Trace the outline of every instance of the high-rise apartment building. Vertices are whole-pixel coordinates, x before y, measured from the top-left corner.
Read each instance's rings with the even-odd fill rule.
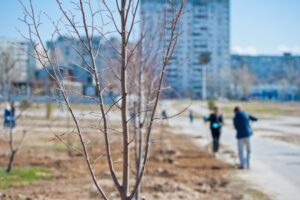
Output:
[[[167,86],[172,88],[169,93],[174,97],[182,97],[205,98],[209,96],[215,96],[224,95],[223,91],[226,91],[226,82],[224,82],[224,77],[230,66],[230,29],[229,25],[230,21],[230,9],[229,0],[186,0],[182,17],[177,30],[180,34],[178,42],[167,69],[166,82]],[[169,1],[163,0],[141,0],[141,14],[143,22],[143,28],[146,32],[146,46],[149,43],[160,42],[159,46],[164,47],[164,43],[168,41],[168,31],[170,34],[170,27],[167,26],[162,29],[165,19],[171,20],[172,14]],[[203,53],[210,54],[210,62],[204,66],[200,64],[199,56]],[[166,35],[162,40],[157,39],[153,40],[153,34],[159,34],[165,31]],[[180,0],[176,0],[177,4],[179,4]]]
[[[35,67],[35,59],[31,56],[29,55],[33,53],[33,49],[32,49],[30,44],[26,42],[19,41],[12,39],[1,37],[0,40],[0,53],[2,56],[6,55],[8,60],[7,64],[13,67],[12,71],[16,74],[14,78],[14,82],[25,82],[29,79],[34,75]],[[0,60],[0,67],[3,67],[4,63],[5,65],[4,60]]]
[[[0,72],[1,88],[3,93],[6,87],[6,90],[9,84],[12,88],[18,89],[18,93],[29,93],[29,86],[31,81],[34,77],[35,72],[36,68],[36,59],[32,56],[34,52],[32,45],[30,43],[16,40],[10,38],[0,37],[0,57],[1,55],[0,64]]]

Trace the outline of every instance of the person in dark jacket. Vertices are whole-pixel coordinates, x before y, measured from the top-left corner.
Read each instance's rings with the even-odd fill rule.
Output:
[[[191,125],[193,123],[194,119],[194,115],[192,110],[190,110],[189,114],[189,118]]]
[[[11,129],[15,128],[16,124],[15,109],[14,104],[13,102],[9,102],[6,107],[4,111],[4,126],[5,128],[9,128]]]
[[[219,148],[219,142],[221,134],[221,129],[223,125],[223,118],[221,113],[220,115],[219,108],[214,106],[213,111],[208,117],[204,118],[205,121],[209,121],[210,123],[210,127],[211,133],[213,140],[213,152],[214,154],[218,152]]]
[[[164,123],[168,124],[168,116],[166,110],[162,110],[161,114],[162,124],[166,124]]]
[[[245,111],[242,111],[238,106],[234,108],[234,111],[235,115],[233,120],[234,126],[237,132],[236,139],[237,137],[238,143],[238,151],[240,163],[240,169],[249,168],[250,168],[250,155],[251,151],[250,142],[250,137],[252,136],[253,132],[250,123],[252,121],[257,121],[258,119],[252,115],[248,115]],[[246,148],[246,158],[244,155],[244,148]]]

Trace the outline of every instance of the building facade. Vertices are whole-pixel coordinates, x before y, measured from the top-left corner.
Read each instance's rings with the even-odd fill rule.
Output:
[[[166,79],[166,83],[171,89],[171,97],[179,97],[206,98],[210,96],[218,96],[223,95],[225,85],[223,81],[223,71],[230,68],[230,9],[229,0],[187,0],[185,4],[183,14],[177,30],[180,35],[175,49],[167,69]],[[164,26],[165,19],[170,22],[172,15],[170,4],[163,0],[141,0],[141,12],[143,28],[146,32],[146,44],[155,42],[160,43],[162,49],[168,41],[168,36],[171,30],[169,25]],[[206,64],[200,64],[199,58],[202,53],[210,53],[210,61]],[[153,34],[158,34],[163,31],[166,34],[162,40],[157,39],[153,41]]]
[[[30,89],[29,85],[34,76],[36,68],[36,61],[34,57],[34,51],[30,43],[2,37],[0,40],[0,53],[1,57],[0,62],[0,67],[1,91],[5,90],[4,87],[9,90],[14,89],[14,93],[16,92],[21,94],[30,93],[29,89]],[[6,88],[10,86],[10,89]]]
[[[62,36],[64,37],[59,37],[53,42],[48,42],[47,45],[50,51],[51,60],[58,66],[68,72],[68,76],[63,78],[73,81],[73,82],[80,82],[83,86],[82,94],[96,95],[95,91],[95,84],[93,75],[92,70],[92,60],[90,56],[85,47],[83,47],[82,43],[79,39],[70,37]],[[94,52],[98,52],[97,56],[95,56],[95,64],[97,68],[99,76],[104,76],[104,70],[110,66],[114,59],[117,59],[118,54],[117,53],[112,46],[119,45],[118,41],[114,38],[112,38],[108,41],[101,37],[98,36],[93,38],[92,45]],[[43,76],[43,72],[39,72],[39,76]]]
[[[251,86],[252,88],[250,96],[258,98],[267,99],[290,100],[299,98],[300,88],[300,56],[293,55],[289,53],[285,53],[285,54],[281,56],[263,55],[254,56],[242,55],[231,55],[231,69],[233,72],[241,68],[247,68],[251,74],[255,77],[255,80]]]

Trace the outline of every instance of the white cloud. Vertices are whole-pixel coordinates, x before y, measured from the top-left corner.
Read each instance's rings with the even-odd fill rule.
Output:
[[[282,54],[283,53],[289,53],[296,54],[300,54],[300,46],[294,45],[296,46],[281,45],[280,46],[279,45],[277,49],[278,51],[278,52]]]
[[[253,46],[248,46],[244,47],[238,46],[236,46],[232,48],[232,52],[233,54],[248,55],[258,55],[258,51],[259,52],[257,48]]]

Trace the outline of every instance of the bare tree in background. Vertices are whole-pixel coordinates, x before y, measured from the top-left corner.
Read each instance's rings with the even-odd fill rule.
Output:
[[[130,111],[132,112],[132,122],[134,133],[135,148],[136,172],[136,181],[138,181],[141,170],[143,160],[144,152],[143,146],[145,135],[147,131],[146,126],[152,110],[153,102],[155,100],[155,96],[157,92],[158,84],[158,78],[155,67],[159,66],[159,62],[157,58],[160,47],[155,48],[150,44],[148,44],[152,47],[147,46],[147,55],[144,55],[145,47],[143,46],[144,42],[144,34],[142,34],[139,43],[138,41],[137,52],[133,58],[132,62],[129,66],[128,71],[129,77],[129,84],[130,88],[128,92],[133,98],[132,99]],[[141,184],[140,184],[135,195],[135,199],[140,199]],[[156,35],[159,37],[159,41],[161,41],[161,35]],[[142,33],[144,33],[143,29]]]
[[[13,166],[15,159],[16,155],[19,151],[22,145],[26,135],[27,131],[25,130],[22,131],[22,133],[21,137],[19,141],[16,141],[15,136],[16,133],[15,133],[13,128],[11,126],[8,130],[8,139],[9,153],[8,161],[6,169],[7,174],[8,173],[10,173],[13,168]]]
[[[2,51],[0,57],[0,83],[1,93],[6,100],[10,100],[13,94],[13,84],[17,79],[20,75],[20,74],[16,66],[19,60],[17,59],[13,59],[8,52]]]
[[[219,67],[221,68],[210,70],[207,74],[207,84],[208,98],[228,97],[229,99],[231,90],[230,92],[229,83],[231,79],[232,81],[232,73],[230,68],[225,66]]]
[[[299,63],[297,63],[297,61],[291,59],[287,59],[282,67],[282,69],[276,74],[275,75],[276,81],[278,81],[278,83],[282,88],[281,94],[282,92],[285,96],[286,95],[290,92],[292,93],[294,92],[299,95],[300,95],[300,74]],[[293,89],[293,87],[297,87],[294,89],[296,90],[292,92],[291,89]],[[285,99],[285,97],[282,97],[282,99]],[[293,96],[292,99],[294,98]]]
[[[235,89],[235,92],[238,98],[247,98],[249,95],[251,91],[251,88],[255,82],[255,75],[251,72],[247,66],[243,66],[243,67],[233,70],[232,75],[233,80]]]
[[[15,137],[17,133],[14,131],[14,127],[13,123],[15,124],[17,120],[21,117],[23,113],[30,105],[20,104],[19,108],[20,108],[19,114],[16,117],[16,111],[13,105],[12,100],[13,95],[15,91],[13,85],[14,82],[18,79],[20,75],[20,71],[18,70],[17,65],[19,61],[18,59],[13,59],[8,52],[2,51],[0,57],[0,83],[1,93],[6,101],[8,101],[11,107],[10,114],[9,118],[10,123],[4,128],[3,135],[8,145],[9,149],[8,161],[6,169],[7,173],[11,172],[15,159],[16,154],[17,154],[21,147],[26,135],[27,130],[23,130],[21,137],[17,142]]]
[[[128,72],[138,46],[139,42],[132,47],[131,42],[132,34],[137,23],[137,14],[140,0],[125,0],[115,1],[115,6],[113,7],[104,0],[98,2],[100,9],[96,9],[93,5],[93,1],[82,1],[84,0],[73,1],[72,4],[75,9],[73,12],[65,9],[64,5],[61,0],[56,0],[57,5],[62,16],[61,20],[55,21],[50,18],[52,17],[46,15],[54,26],[55,30],[52,40],[56,36],[60,36],[82,58],[84,65],[78,65],[79,68],[88,72],[92,77],[95,83],[98,97],[84,96],[94,101],[98,104],[101,117],[100,116],[98,129],[103,135],[105,143],[105,153],[111,177],[115,188],[119,193],[120,199],[125,200],[133,199],[138,189],[145,171],[151,139],[151,133],[155,119],[155,115],[160,97],[166,68],[173,52],[179,35],[177,31],[177,28],[182,12],[184,1],[166,1],[171,9],[165,12],[170,12],[171,20],[166,20],[164,28],[168,27],[170,30],[166,36],[165,45],[162,53],[160,65],[155,67],[159,72],[155,83],[156,87],[150,92],[153,93],[146,109],[147,114],[142,114],[148,118],[144,119],[145,125],[145,138],[139,148],[143,149],[139,155],[140,159],[136,180],[130,188],[130,158],[131,136],[129,128],[128,108],[129,88],[130,84]],[[28,26],[28,35],[23,35],[35,47],[36,58],[46,70],[52,69],[49,75],[55,82],[59,91],[61,92],[64,102],[70,113],[76,129],[76,133],[80,141],[83,151],[83,156],[87,165],[94,184],[103,199],[109,199],[108,194],[104,191],[100,181],[97,179],[84,138],[84,134],[80,120],[74,112],[74,108],[69,98],[72,92],[66,89],[64,83],[60,68],[54,60],[50,58],[49,51],[40,33],[41,20],[41,16],[37,13],[31,0],[29,0],[29,5],[27,6],[20,2],[23,6],[25,15],[23,20]],[[105,80],[103,76],[103,72],[97,64],[96,57],[101,56],[100,43],[98,48],[93,48],[94,37],[98,34],[105,39],[109,33],[105,32],[103,28],[104,24],[113,24],[115,33],[119,36],[121,42],[120,49],[116,49],[119,55],[117,70],[115,70],[110,66],[106,66],[105,70],[111,69],[115,78],[119,83],[120,98],[116,100],[107,108],[104,104],[104,99],[103,94],[107,89],[104,84]],[[121,178],[117,176],[117,172],[114,166],[114,161],[112,157],[111,150],[110,131],[112,128],[108,122],[108,114],[114,106],[120,110],[122,143],[121,156],[122,163]],[[80,49],[73,45],[71,41],[63,34],[67,34],[80,41]],[[138,116],[145,112],[140,106],[137,113]],[[95,22],[101,22],[103,26],[96,26]],[[140,87],[140,92],[144,92],[144,88]],[[36,47],[41,45],[41,51]],[[138,76],[138,81],[141,81],[141,76]],[[85,57],[82,53],[82,48],[85,53]],[[147,70],[152,71],[152,69],[147,67]],[[103,18],[109,19],[109,21],[104,20]]]

